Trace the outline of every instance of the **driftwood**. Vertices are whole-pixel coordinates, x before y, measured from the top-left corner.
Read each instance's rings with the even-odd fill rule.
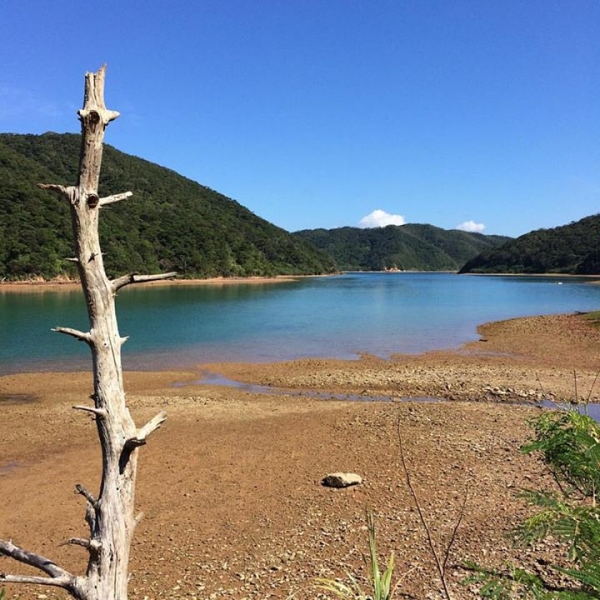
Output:
[[[132,274],[110,280],[105,273],[98,232],[99,211],[103,206],[129,198],[130,192],[99,198],[98,191],[105,127],[120,114],[105,108],[104,99],[105,66],[97,72],[86,74],[84,104],[79,113],[82,129],[82,142],[78,180],[75,186],[40,184],[41,188],[57,193],[70,203],[74,236],[75,256],[89,317],[90,329],[85,332],[66,327],[58,327],[54,330],[86,343],[91,349],[93,368],[93,405],[81,405],[73,407],[94,414],[102,453],[102,475],[100,489],[97,497],[81,485],[76,486],[76,491],[85,498],[87,505],[85,517],[89,530],[89,538],[71,538],[67,543],[83,547],[89,555],[85,576],[71,574],[48,558],[21,548],[10,541],[0,540],[0,554],[40,570],[44,575],[35,576],[0,573],[0,582],[40,584],[62,588],[79,600],[126,600],[130,548],[135,526],[141,516],[134,516],[134,502],[138,449],[165,420],[167,413],[161,412],[142,427],[137,428],[126,405],[121,362],[121,348],[126,339],[119,335],[115,306],[115,293],[126,285],[174,277],[175,273],[142,276]]]

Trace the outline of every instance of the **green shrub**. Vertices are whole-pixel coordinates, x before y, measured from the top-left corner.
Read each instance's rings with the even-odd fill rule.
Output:
[[[584,319],[596,327],[600,327],[600,311],[593,311],[586,314],[585,313]]]
[[[587,415],[574,408],[545,413],[529,422],[534,434],[533,440],[521,449],[526,453],[538,452],[552,474],[557,487],[556,491],[528,490],[521,494],[538,510],[517,528],[519,542],[532,543],[552,537],[560,542],[569,567],[549,565],[549,574],[559,575],[567,581],[558,585],[549,582],[540,574],[533,574],[520,567],[510,567],[508,572],[491,571],[475,565],[469,567],[476,573],[468,580],[481,583],[480,597],[501,600],[517,597],[534,599],[595,600],[600,599],[600,509],[597,504],[597,494],[600,487],[600,425]]]

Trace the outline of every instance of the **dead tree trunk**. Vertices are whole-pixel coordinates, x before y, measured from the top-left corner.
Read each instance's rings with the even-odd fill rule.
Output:
[[[35,576],[0,574],[0,582],[41,584],[63,588],[79,600],[127,600],[129,552],[135,526],[140,517],[134,515],[134,498],[138,448],[146,442],[147,437],[163,423],[166,417],[163,411],[141,428],[137,428],[126,405],[121,362],[121,348],[126,339],[119,335],[115,307],[115,295],[119,289],[129,284],[173,277],[175,273],[143,276],[127,275],[111,281],[105,273],[98,232],[99,213],[103,206],[130,197],[131,192],[100,198],[98,190],[105,127],[120,114],[106,109],[104,101],[105,66],[98,73],[86,73],[84,105],[78,114],[82,125],[82,142],[78,180],[76,186],[46,185],[39,186],[59,194],[70,202],[77,263],[91,328],[85,332],[59,326],[56,330],[86,343],[91,349],[93,365],[94,405],[73,407],[94,414],[102,453],[102,474],[100,490],[97,497],[79,484],[75,488],[87,501],[86,518],[89,528],[89,537],[69,539],[69,543],[82,546],[89,552],[86,575],[75,576],[58,566],[50,559],[27,551],[7,541],[0,540],[0,553],[41,570],[47,576]]]

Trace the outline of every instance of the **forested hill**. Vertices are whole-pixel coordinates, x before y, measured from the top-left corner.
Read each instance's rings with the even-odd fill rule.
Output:
[[[432,271],[437,270],[458,270],[467,261],[486,249],[500,245],[511,238],[500,236],[492,236],[455,230],[445,230],[431,225],[419,224],[407,224],[400,226],[391,225],[383,228],[372,228],[366,229],[347,227],[328,230],[322,229],[297,231],[294,235],[309,241],[332,256],[340,270],[383,270],[388,269]]]
[[[551,229],[540,229],[519,237],[495,249],[482,253],[465,264],[460,273],[521,273],[530,274],[553,273],[576,274],[600,274],[600,213],[567,225]]]
[[[285,274],[310,274],[332,272],[334,265],[330,257],[301,238],[296,237],[258,217],[235,201],[163,167],[123,153],[110,146],[105,146],[100,186],[100,196],[127,191],[133,191],[133,198],[102,209],[100,229],[107,272],[112,275],[129,271],[152,272],[175,270],[186,277],[241,276]],[[40,136],[32,135],[0,134],[0,279],[21,279],[36,276],[51,278],[64,274],[73,275],[77,272],[73,263],[63,260],[73,255],[69,208],[65,201],[36,187],[37,182],[72,185],[76,183],[80,145],[80,135],[48,133]]]

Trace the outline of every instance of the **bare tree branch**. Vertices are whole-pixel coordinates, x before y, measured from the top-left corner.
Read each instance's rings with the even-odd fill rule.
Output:
[[[56,193],[60,195],[66,196],[70,196],[70,187],[68,187],[56,184],[44,184],[40,183],[36,185],[38,188]]]
[[[0,582],[4,583],[29,584],[51,586],[59,587],[69,591],[74,588],[72,579],[68,579],[60,577],[49,577],[51,578],[36,576],[28,576],[4,574],[0,573]]]
[[[123,287],[127,285],[139,283],[143,283],[168,279],[175,277],[178,272],[165,273],[148,275],[139,275],[134,273],[125,275],[116,279],[111,281],[113,291],[116,292]]]
[[[589,393],[586,400],[586,403],[589,403],[591,399],[593,391],[600,375],[600,370],[598,371],[597,371],[594,379],[589,391]]]
[[[79,410],[92,413],[98,417],[102,418],[106,417],[107,413],[105,409],[92,407],[83,405],[74,405],[72,408],[76,410]]]
[[[91,344],[93,341],[92,335],[88,332],[83,332],[72,328],[64,327],[56,327],[52,329],[52,331],[60,333],[71,336],[78,340]]]
[[[159,413],[149,421],[142,427],[138,429],[137,434],[137,439],[141,440],[145,440],[148,436],[161,427],[166,420],[167,414],[165,411],[162,411]]]
[[[443,562],[440,558],[434,543],[433,538],[423,511],[417,494],[411,480],[410,472],[408,468],[404,454],[400,426],[400,421],[398,418],[397,429],[400,461],[405,474],[406,483],[414,502],[423,528],[425,532],[427,541],[437,569],[445,596],[449,600],[453,600],[449,590],[446,579],[445,566],[449,552],[447,547],[446,556]]]
[[[75,488],[76,492],[84,497],[92,507],[96,508],[98,504],[98,501],[93,494],[90,493],[84,486],[80,484],[76,484]]]
[[[446,573],[447,564],[449,559],[450,553],[455,541],[458,530],[462,522],[465,512],[468,499],[468,488],[466,488],[463,497],[463,501],[460,509],[458,518],[455,524],[445,550],[443,563],[442,565],[444,573]]]
[[[72,581],[73,577],[70,573],[57,565],[50,559],[38,554],[27,551],[20,547],[15,545],[10,541],[0,540],[0,555],[4,555],[25,564],[38,569],[51,576],[54,580],[61,579],[66,583]],[[4,574],[0,574],[0,580],[9,576]],[[59,585],[64,588],[64,585],[54,583],[51,585]]]
[[[95,540],[82,538],[71,538],[60,544],[61,546],[68,545],[77,545],[85,548],[92,554],[97,554],[100,550],[102,546],[101,543]]]
[[[132,196],[134,194],[129,191],[128,192],[117,194],[102,198],[100,198],[99,203],[100,207],[104,206],[124,200]]]
[[[126,447],[134,447],[146,444],[147,437],[163,425],[162,424],[166,421],[167,414],[165,411],[161,411],[147,423],[142,427],[137,430],[136,437],[128,439],[125,444]]]

